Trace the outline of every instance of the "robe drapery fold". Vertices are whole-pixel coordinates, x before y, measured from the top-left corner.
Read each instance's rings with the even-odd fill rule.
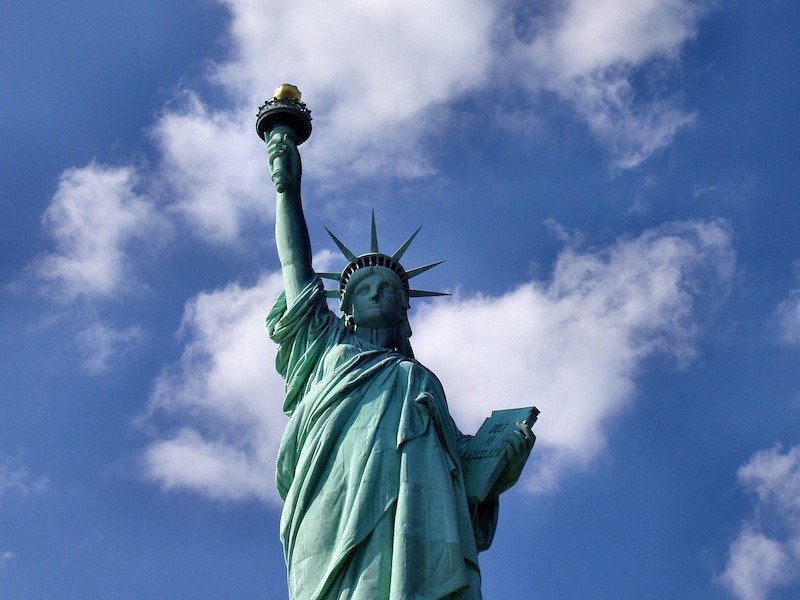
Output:
[[[285,501],[281,522],[281,536],[287,567],[291,600],[377,599],[410,600],[461,598],[468,600],[481,598],[477,552],[490,544],[497,521],[497,500],[473,506],[467,505],[458,451],[462,438],[448,411],[445,396],[438,379],[421,364],[394,351],[374,347],[352,334],[327,307],[322,282],[317,279],[305,288],[289,308],[282,293],[266,320],[270,337],[280,345],[275,365],[287,383],[283,409],[290,418],[279,448],[276,475],[278,491]]]

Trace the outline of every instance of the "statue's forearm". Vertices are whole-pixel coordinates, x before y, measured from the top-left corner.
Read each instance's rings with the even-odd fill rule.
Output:
[[[287,304],[291,305],[300,292],[312,281],[314,274],[312,266],[310,241],[299,192],[293,188],[283,193],[277,193],[276,212],[276,244],[283,275]]]
[[[272,179],[277,191],[276,202],[275,239],[283,276],[287,304],[291,305],[300,293],[315,277],[312,265],[310,240],[301,202],[301,180],[302,168],[300,155],[297,150],[295,132],[289,126],[279,125],[272,130],[267,141],[268,162]]]

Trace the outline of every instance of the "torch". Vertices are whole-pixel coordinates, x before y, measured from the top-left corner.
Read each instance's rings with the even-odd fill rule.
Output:
[[[301,94],[298,88],[291,84],[283,84],[275,90],[272,100],[267,100],[258,110],[256,122],[256,130],[260,139],[267,143],[277,127],[288,127],[294,134],[297,147],[310,137],[312,128],[311,121],[311,113],[307,106],[300,100]],[[274,158],[272,180],[280,194],[285,191],[289,175],[285,163],[284,157],[278,156]]]

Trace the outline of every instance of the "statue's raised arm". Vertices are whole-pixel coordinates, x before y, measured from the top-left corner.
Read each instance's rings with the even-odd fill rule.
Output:
[[[310,241],[301,201],[301,177],[302,173],[301,160],[297,147],[296,134],[292,129],[286,126],[277,126],[270,134],[267,143],[270,173],[276,186],[276,204],[275,239],[282,270],[287,303],[291,305],[299,293],[309,284],[315,275],[312,266]]]
[[[311,113],[302,101],[299,89],[292,84],[282,84],[275,91],[272,99],[268,100],[261,106],[257,115],[256,126],[257,135],[267,143],[269,171],[277,192],[276,207],[276,243],[282,270],[287,304],[291,306],[299,294],[313,279],[315,275],[312,267],[310,241],[301,201],[301,179],[302,171],[301,160],[297,147],[309,138],[311,131]]]

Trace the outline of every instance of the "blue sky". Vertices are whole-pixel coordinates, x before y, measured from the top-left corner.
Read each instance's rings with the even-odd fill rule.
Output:
[[[798,178],[798,12],[792,1],[648,0],[321,2],[175,0],[169,3],[19,2],[3,8],[0,23],[2,219],[2,397],[0,401],[0,597],[4,599],[285,598],[273,462],[282,427],[281,384],[262,322],[281,286],[273,238],[273,200],[263,145],[253,132],[255,110],[282,81],[297,83],[314,114],[314,134],[304,147],[304,200],[319,270],[339,269],[341,260],[322,228],[328,226],[356,251],[367,249],[371,209],[375,208],[381,242],[393,250],[420,224],[423,230],[407,254],[409,267],[445,257],[447,263],[419,278],[420,286],[453,292],[450,298],[416,303],[412,318],[414,352],[442,379],[455,420],[469,433],[495,408],[534,404],[541,410],[536,447],[520,483],[501,501],[501,525],[493,547],[481,556],[486,598],[790,599],[800,597],[800,224]]]

